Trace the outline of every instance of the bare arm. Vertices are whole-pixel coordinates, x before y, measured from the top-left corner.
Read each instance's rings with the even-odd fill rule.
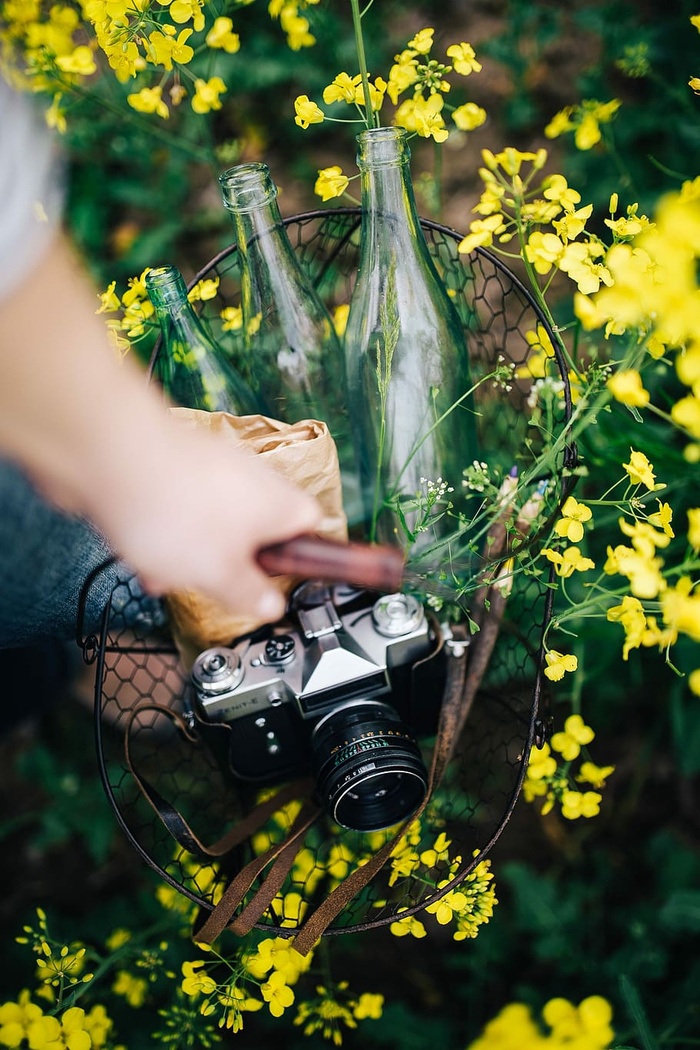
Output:
[[[63,509],[87,516],[102,530],[115,549],[155,591],[184,587],[196,588],[224,601],[234,611],[253,613],[270,620],[282,614],[282,600],[253,560],[257,548],[313,528],[318,522],[318,505],[251,456],[221,448],[211,436],[182,429],[170,418],[155,390],[148,387],[140,368],[128,358],[121,363],[108,343],[104,322],[95,315],[96,295],[64,236],[57,233],[35,267],[9,298],[0,300],[0,450],[22,463],[40,489]]]

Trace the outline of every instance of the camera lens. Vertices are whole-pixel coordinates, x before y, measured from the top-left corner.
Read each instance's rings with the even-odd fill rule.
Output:
[[[391,707],[378,701],[356,700],[335,709],[317,723],[311,737],[311,762],[316,781],[318,798],[331,817],[343,827],[364,833],[393,826],[411,815],[425,798],[428,776],[418,745]]]

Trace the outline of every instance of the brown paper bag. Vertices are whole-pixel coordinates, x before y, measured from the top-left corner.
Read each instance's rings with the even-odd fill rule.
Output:
[[[297,485],[319,501],[323,516],[317,532],[322,537],[342,541],[347,540],[347,523],[342,503],[342,491],[336,446],[325,423],[309,419],[290,425],[261,415],[237,417],[221,412],[212,413],[174,407],[171,412],[185,425],[208,428],[220,440],[238,447],[243,446],[264,458],[267,465]],[[228,645],[233,639],[262,625],[257,619],[233,614],[220,603],[199,593],[187,590],[169,594],[166,599],[176,642],[188,667],[201,650],[214,645]],[[280,576],[273,578],[273,583],[286,596],[298,581],[296,577]]]

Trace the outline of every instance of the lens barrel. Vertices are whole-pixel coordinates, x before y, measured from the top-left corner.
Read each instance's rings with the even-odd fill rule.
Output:
[[[419,806],[427,792],[428,776],[419,747],[393,708],[378,701],[356,700],[338,707],[318,722],[311,736],[311,767],[316,779],[316,792],[320,803],[339,826],[362,832],[369,832],[388,828],[408,818]]]

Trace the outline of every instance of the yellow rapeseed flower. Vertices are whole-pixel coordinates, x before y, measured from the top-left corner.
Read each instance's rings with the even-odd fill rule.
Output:
[[[681,399],[674,404],[671,409],[671,416],[675,424],[686,431],[695,439],[700,439],[700,397],[693,394]]]
[[[657,499],[659,510],[648,515],[647,522],[656,528],[660,528],[669,538],[674,538],[675,534],[671,525],[673,514],[671,506],[667,503],[663,503]]]
[[[80,45],[73,50],[70,54],[64,55],[59,55],[56,59],[56,64],[63,73],[72,74],[84,77],[88,77],[96,72],[97,68],[91,48],[86,45]]]
[[[590,818],[599,814],[602,797],[599,793],[592,791],[581,792],[573,790],[566,790],[563,795],[561,802],[561,814],[566,819],[573,820],[582,817]]]
[[[380,994],[366,993],[362,993],[359,998],[353,1009],[354,1017],[359,1020],[364,1019],[378,1019],[382,1016],[382,1012],[384,1003],[384,996]]]
[[[472,131],[485,123],[487,116],[486,110],[472,102],[468,102],[457,108],[452,112],[452,119],[459,130],[467,132]]]
[[[561,517],[554,527],[555,533],[559,536],[565,538],[571,543],[578,543],[584,537],[584,523],[592,519],[592,510],[584,504],[577,501],[574,496],[569,496],[564,503],[561,510]]]
[[[146,50],[148,57],[153,64],[162,65],[167,72],[172,70],[174,61],[183,64],[189,63],[194,56],[194,50],[187,42],[193,31],[190,27],[180,31],[178,35],[157,30],[149,34]],[[173,27],[163,26],[166,30]]]
[[[657,548],[664,548],[668,546],[671,538],[666,531],[660,531],[654,528],[651,523],[637,520],[630,522],[623,517],[619,517],[618,523],[622,532],[631,539],[633,548],[647,558],[652,558]]]
[[[444,103],[442,95],[435,93],[425,99],[420,96],[416,96],[403,102],[396,111],[394,119],[395,123],[425,138],[432,138],[437,142],[442,142],[447,138],[449,133],[445,125],[441,113]]]
[[[522,1003],[512,1003],[505,1006],[498,1015],[486,1024],[480,1036],[468,1046],[467,1050],[525,1050],[546,1050],[550,1045],[548,1039],[544,1036],[536,1023],[528,1006]]]
[[[126,999],[130,1006],[136,1009],[140,1008],[145,1002],[148,988],[148,984],[145,979],[137,977],[125,970],[121,970],[116,973],[114,982],[111,989],[113,993]]]
[[[238,52],[240,48],[240,37],[237,33],[233,32],[233,23],[230,18],[223,16],[219,16],[215,20],[211,28],[205,38],[206,44],[210,47],[216,49],[221,49],[228,53],[232,54]]]
[[[545,275],[549,273],[552,267],[558,263],[564,253],[565,247],[563,242],[556,234],[534,231],[530,235],[525,247],[525,257],[533,266],[538,274]]]
[[[427,934],[426,929],[416,916],[412,915],[396,919],[390,926],[390,931],[394,936],[399,937],[410,935],[417,939],[423,939]],[[398,915],[406,909],[399,909]]]
[[[454,71],[463,76],[467,76],[473,72],[477,72],[481,71],[482,67],[481,63],[477,61],[474,49],[469,43],[462,42],[462,43],[452,45],[447,48],[446,55],[451,60]]]
[[[615,399],[630,407],[642,408],[648,404],[650,399],[649,392],[645,389],[639,372],[635,369],[624,369],[617,372],[606,381],[607,388]]]
[[[611,1027],[612,1009],[608,1001],[600,996],[591,996],[581,1001],[578,1007],[563,998],[556,998],[548,1002],[542,1010],[543,1019],[552,1028],[552,1043],[570,1043],[591,1050],[607,1050],[616,1035]]]
[[[580,193],[574,189],[568,186],[568,182],[564,176],[560,174],[553,174],[546,178],[543,184],[543,195],[546,199],[560,203],[566,211],[573,211],[576,205],[581,199]]]
[[[664,622],[678,632],[686,634],[694,641],[700,642],[700,592],[693,594],[693,582],[690,578],[684,575],[673,588],[667,588],[661,596],[661,603]]]
[[[206,81],[200,78],[195,79],[195,94],[191,102],[192,109],[199,114],[207,113],[213,110],[219,110],[223,107],[219,96],[228,89],[220,76],[215,76]]]
[[[556,759],[552,756],[549,744],[545,742],[542,748],[532,747],[530,753],[526,776],[533,780],[542,780],[543,778],[552,776],[556,772],[557,764]]]
[[[338,336],[342,338],[346,329],[349,312],[349,303],[338,304],[333,311],[332,316],[333,326]]]
[[[347,176],[343,173],[340,166],[336,165],[318,170],[318,177],[315,184],[314,191],[323,201],[342,196],[348,186],[349,180]]]
[[[294,103],[295,113],[295,123],[299,126],[304,129],[308,128],[310,124],[314,124],[323,122],[325,118],[324,113],[316,103],[309,99],[308,95],[301,95],[296,98]]]
[[[565,721],[563,731],[555,733],[551,739],[551,747],[562,755],[566,761],[571,761],[579,755],[582,746],[591,742],[594,738],[595,734],[592,728],[586,725],[581,715],[572,714]]]
[[[25,1038],[29,1038],[29,1033],[43,1017],[43,1011],[40,1006],[31,1002],[29,990],[24,989],[19,994],[16,1002],[9,1001],[0,1005],[0,1041],[4,1045],[10,1047],[19,1047]]]
[[[203,0],[172,0],[168,8],[169,14],[173,21],[179,24],[183,24],[192,20],[194,30],[198,32],[204,28],[205,24],[205,17],[203,13]]]
[[[288,985],[282,972],[276,970],[271,974],[266,982],[261,985],[260,991],[268,1006],[270,1013],[273,1017],[281,1017],[284,1012],[294,1001],[294,991]]]
[[[341,72],[334,79],[331,84],[324,88],[323,95],[324,102],[328,105],[338,101],[342,101],[349,104],[353,104],[355,100],[357,85],[362,82],[360,74],[352,78],[347,72]]]
[[[544,670],[545,676],[551,681],[558,681],[562,679],[565,673],[575,671],[578,666],[577,657],[570,654],[563,654],[555,650],[551,650],[546,653],[545,658],[546,666]]]
[[[641,484],[651,491],[663,486],[658,486],[655,481],[655,476],[653,470],[653,464],[651,464],[644,453],[636,450],[630,449],[630,462],[622,464],[633,484]]]
[[[628,660],[629,651],[633,648],[638,648],[642,643],[647,626],[646,617],[641,601],[636,597],[626,594],[620,604],[607,610],[606,617],[609,622],[620,622],[625,632],[625,643],[623,647],[623,659]]]
[[[191,997],[195,997],[199,995],[209,995],[216,991],[217,984],[203,969],[207,964],[207,960],[183,961],[182,968],[183,979],[181,983],[181,987],[184,994]]]
[[[162,89],[159,85],[153,88],[143,88],[138,92],[127,95],[127,102],[132,108],[138,112],[147,113],[154,113],[164,119],[169,118],[169,111],[167,106],[162,99]]]
[[[586,571],[595,568],[593,560],[584,556],[578,547],[572,546],[565,549],[562,553],[550,548],[543,548],[540,553],[555,565],[556,574],[560,577],[565,579],[571,577],[575,571]]]
[[[466,907],[468,902],[466,895],[459,889],[448,891],[443,897],[424,908],[427,913],[434,914],[437,921],[440,925],[446,925],[450,923],[455,914],[461,913]],[[438,883],[438,888],[442,888],[447,884],[449,880],[444,880]]]
[[[691,508],[687,511],[688,523],[688,529],[687,536],[689,544],[696,552],[700,552],[700,508]]]
[[[600,767],[589,761],[585,761],[581,765],[575,780],[582,783],[587,783],[598,789],[604,786],[608,777],[616,770],[614,765]]]
[[[434,28],[427,27],[419,31],[408,43],[409,48],[422,55],[426,55],[431,49],[433,45]]]
[[[493,242],[493,238],[506,229],[502,215],[493,213],[485,218],[472,221],[470,225],[470,233],[466,235],[458,245],[458,253],[463,254],[471,253],[476,247],[489,247]]]
[[[243,322],[242,307],[229,306],[221,310],[220,315],[222,322],[222,329],[225,331],[237,330],[242,328]]]

